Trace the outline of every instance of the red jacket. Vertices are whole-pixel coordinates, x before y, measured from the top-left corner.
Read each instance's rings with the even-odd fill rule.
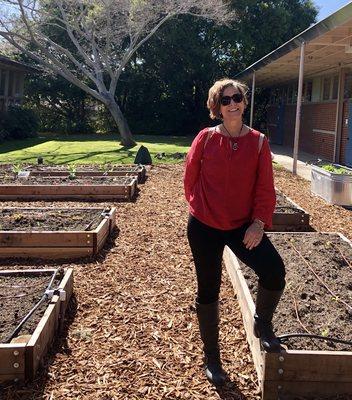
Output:
[[[223,230],[230,230],[238,227],[257,218],[264,222],[267,228],[272,226],[272,216],[275,208],[276,198],[274,185],[271,154],[268,142],[265,137],[259,154],[259,141],[260,133],[252,129],[246,135],[236,139],[227,137],[214,130],[208,137],[209,128],[205,128],[196,136],[187,155],[184,176],[184,183],[185,195],[190,207],[190,213],[203,223],[211,227]],[[238,145],[237,150],[233,150],[232,146],[235,141]]]

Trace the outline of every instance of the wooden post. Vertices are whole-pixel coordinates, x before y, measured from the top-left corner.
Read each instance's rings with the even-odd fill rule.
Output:
[[[293,169],[292,171],[295,176],[297,173],[297,161],[299,144],[300,122],[301,113],[302,99],[303,80],[304,68],[304,60],[305,42],[302,42],[300,50],[300,57],[299,76],[298,87],[297,104],[296,111],[295,134],[294,140],[293,161]]]
[[[253,119],[254,107],[254,103],[255,85],[255,71],[253,71],[252,81],[252,85],[251,102],[250,119],[250,127],[253,127]]]
[[[344,96],[345,82],[345,78],[346,70],[340,66],[339,73],[338,92],[336,110],[335,134],[334,151],[334,155],[333,160],[334,158],[335,163],[339,163],[340,159],[341,141],[342,134],[343,112]]]

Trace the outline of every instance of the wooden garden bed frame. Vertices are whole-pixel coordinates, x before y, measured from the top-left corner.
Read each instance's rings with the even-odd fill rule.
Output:
[[[64,269],[64,276],[60,283],[59,288],[66,292],[66,298],[63,302],[58,295],[54,295],[51,300],[35,330],[27,343],[7,343],[9,344],[0,343],[0,383],[8,381],[14,381],[33,380],[36,372],[43,358],[46,354],[63,320],[67,306],[73,291],[73,268]],[[45,274],[52,275],[55,269],[35,270],[6,270],[0,271],[0,276],[23,275],[38,275]]]
[[[106,240],[110,234],[116,227],[116,208],[113,207],[105,211],[99,224],[95,230],[82,231],[0,231],[0,258],[19,257],[43,258],[52,259],[75,258],[96,255],[104,245]],[[32,210],[37,212],[39,208],[24,208],[8,207],[5,209],[13,209],[22,212],[25,210]],[[77,208],[75,210],[85,212],[86,208]],[[102,208],[90,208],[90,210],[102,211]],[[48,210],[52,210],[52,208],[43,208],[43,211]]]
[[[117,200],[119,199],[131,201],[136,193],[137,185],[137,179],[134,177],[125,177],[129,182],[125,184],[95,185],[81,185],[83,184],[71,185],[57,184],[53,185],[47,184],[48,185],[28,184],[20,185],[4,184],[0,184],[0,200],[60,200],[64,199],[68,200],[73,199],[78,199],[82,201],[91,200]]]
[[[274,211],[273,218],[273,227],[270,231],[280,232],[289,231],[307,231],[311,230],[310,223],[310,216],[304,209],[299,206],[288,197],[281,192],[279,193],[290,203],[293,208],[297,209],[298,212],[286,213],[278,211]]]
[[[117,176],[126,177],[130,176],[132,177],[136,177],[138,183],[143,183],[146,178],[146,170],[145,166],[141,165],[129,165],[125,166],[115,166],[114,170],[105,172],[96,170],[86,170],[82,169],[78,166],[74,174],[78,177],[97,176]],[[41,170],[33,170],[30,168],[28,168],[31,176],[68,176],[70,172],[68,171],[51,171],[49,165],[47,171],[44,165]],[[25,167],[24,170],[27,170]]]
[[[339,394],[352,394],[352,351],[322,351],[300,350],[284,350],[280,353],[266,353],[261,350],[258,339],[253,335],[253,318],[255,310],[255,305],[236,257],[227,246],[224,252],[224,262],[238,300],[242,314],[243,322],[262,393],[262,400],[293,400],[300,396],[322,397]],[[337,233],[341,239],[352,245],[350,241],[341,234]],[[292,233],[292,235],[310,235],[315,233]],[[273,233],[278,236],[283,233]]]

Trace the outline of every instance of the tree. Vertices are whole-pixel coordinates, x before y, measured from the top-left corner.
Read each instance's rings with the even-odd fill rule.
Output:
[[[0,37],[44,67],[61,76],[104,104],[111,114],[118,127],[122,140],[122,144],[129,147],[135,144],[127,122],[115,97],[117,86],[121,75],[137,51],[164,23],[177,15],[188,14],[208,18],[220,23],[225,23],[234,17],[225,4],[216,0],[43,0],[0,0],[0,7],[3,13],[0,17]],[[61,30],[62,34],[70,39],[75,51],[62,45],[45,32],[51,29]]]
[[[209,88],[215,80],[225,76],[234,77],[244,69],[306,28],[315,21],[317,11],[309,0],[232,0],[230,6],[236,14],[236,21],[229,27],[216,25],[211,21],[186,15],[180,16],[167,23],[146,43],[137,51],[136,58],[123,73],[119,93],[121,106],[136,132],[171,134],[183,134],[192,133],[211,123],[205,104]],[[267,91],[257,90],[255,111],[255,126],[259,128],[261,122],[265,120],[265,114]]]

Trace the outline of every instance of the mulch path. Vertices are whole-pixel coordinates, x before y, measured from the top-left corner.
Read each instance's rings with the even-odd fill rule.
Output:
[[[224,366],[231,380],[225,389],[218,391],[209,384],[203,376],[201,347],[193,304],[196,286],[192,259],[186,238],[187,206],[183,196],[182,181],[183,165],[159,165],[153,168],[135,203],[116,203],[119,234],[96,259],[64,264],[73,266],[75,270],[74,297],[69,309],[66,326],[34,382],[26,386],[8,386],[0,394],[1,400],[23,399],[128,400],[192,399],[196,400],[237,399],[259,400],[260,396],[254,368],[246,340],[240,312],[228,276],[224,273],[221,297],[221,341]],[[315,228],[326,231],[338,230],[351,238],[352,226],[351,213],[339,207],[329,206],[319,199],[309,194],[309,184],[281,170],[277,172],[276,186],[312,215],[312,223]],[[64,203],[20,202],[19,206],[62,206]],[[2,268],[19,267],[20,261],[2,263]],[[67,206],[97,206],[93,203],[79,203],[69,202]],[[14,202],[1,202],[0,206],[15,206]],[[98,203],[103,206],[110,203]]]

